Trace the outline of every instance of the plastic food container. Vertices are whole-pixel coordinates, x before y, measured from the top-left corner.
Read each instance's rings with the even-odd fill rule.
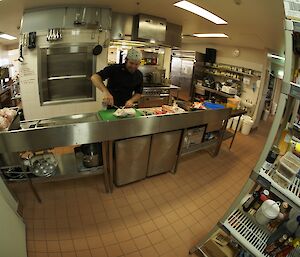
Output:
[[[278,203],[272,200],[266,200],[261,206],[256,213],[255,217],[257,222],[262,225],[266,225],[272,220],[278,217],[280,210],[279,205],[280,205],[279,201]]]
[[[297,157],[297,156],[290,152],[288,152],[279,160],[279,164],[277,172],[279,173],[291,182],[293,181],[299,171],[300,167],[300,158]]]
[[[227,98],[227,108],[237,109],[240,102],[240,100],[233,98]]]
[[[291,183],[290,180],[289,180],[276,171],[275,170],[274,174],[271,175],[273,176],[271,176],[275,183],[276,183],[282,187],[283,188],[288,188]]]

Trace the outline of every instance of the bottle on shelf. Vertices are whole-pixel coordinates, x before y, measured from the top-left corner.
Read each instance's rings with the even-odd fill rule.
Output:
[[[269,199],[269,194],[270,196],[269,190],[266,189],[264,190],[260,193],[260,196],[254,204],[253,207],[254,210],[257,211],[259,209],[263,202]]]
[[[283,235],[277,240],[272,243],[267,245],[264,251],[265,253],[270,254],[276,249],[282,246],[283,244],[284,246],[284,242],[288,239],[288,235],[286,234]]]
[[[262,168],[266,171],[270,171],[278,156],[280,151],[279,152],[279,148],[277,146],[273,145],[265,161],[262,166]]]
[[[294,240],[291,236],[284,244],[284,246],[279,249],[276,254],[276,257],[284,257],[288,256],[289,253],[294,249],[293,244],[293,240]]]
[[[277,229],[276,231],[271,234],[267,242],[267,244],[272,244],[270,243],[274,242],[280,238],[283,234],[287,234],[288,236],[292,236],[296,238],[300,238],[300,213],[296,211],[296,210],[292,208],[289,213],[288,218],[288,220],[284,221]]]
[[[252,208],[256,201],[258,201],[258,200],[260,196],[260,192],[258,191],[254,191],[253,193],[248,199],[242,206],[244,211],[247,212]]]

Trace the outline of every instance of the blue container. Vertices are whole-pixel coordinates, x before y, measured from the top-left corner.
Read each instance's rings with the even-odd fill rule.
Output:
[[[209,102],[204,102],[204,106],[208,109],[224,109],[225,107],[223,105]]]

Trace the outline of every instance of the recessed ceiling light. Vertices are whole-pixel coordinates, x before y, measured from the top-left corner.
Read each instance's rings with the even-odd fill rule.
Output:
[[[201,38],[228,38],[228,36],[226,34],[222,33],[203,33],[199,34],[200,33],[196,34],[193,34],[193,36]]]
[[[0,33],[0,38],[6,39],[9,40],[14,40],[18,38],[15,37],[4,33]]]
[[[268,53],[267,55],[269,58],[273,58],[281,60],[285,60],[285,57],[283,57],[273,54]]]
[[[227,24],[227,22],[221,18],[212,13],[205,9],[199,6],[187,1],[181,1],[174,4],[175,6],[191,12],[204,18],[214,23],[219,25],[222,24]]]

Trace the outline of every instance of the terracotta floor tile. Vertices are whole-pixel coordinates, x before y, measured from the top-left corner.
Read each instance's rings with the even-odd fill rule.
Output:
[[[155,248],[151,246],[152,247],[150,247],[140,250],[140,253],[142,257],[158,257],[159,255],[155,249]]]
[[[167,238],[172,236],[176,234],[176,232],[172,226],[170,225],[168,225],[164,227],[159,229],[162,235],[167,239]]]
[[[123,242],[131,239],[131,236],[128,230],[126,229],[122,229],[124,230],[120,230],[115,232],[115,236],[119,242]]]
[[[48,257],[62,257],[62,256],[61,252],[55,252],[57,253],[52,252],[54,253],[48,253]]]
[[[35,251],[40,252],[47,252],[47,245],[46,241],[35,241],[35,245],[34,248],[35,246]]]
[[[74,239],[73,241],[74,247],[76,251],[86,250],[90,248],[89,247],[86,239],[84,238],[80,238],[82,239]]]
[[[141,226],[139,225],[138,225],[128,228],[128,230],[132,238],[135,238],[140,236],[144,234],[144,232]]]
[[[158,229],[157,228],[153,222],[154,221],[149,220],[151,221],[148,221],[144,223],[141,224],[141,226],[146,234],[154,231]]]
[[[70,252],[75,250],[73,242],[73,240],[61,240],[60,242],[59,240],[60,247],[62,252]]]
[[[99,248],[103,246],[102,239],[101,240],[100,236],[95,236],[91,237],[87,237],[87,241],[88,243],[89,249]]]
[[[160,255],[164,254],[169,251],[171,250],[171,248],[170,246],[166,241],[162,241],[162,242],[155,244],[154,247],[156,250]]]
[[[106,254],[105,248],[96,248],[94,249],[90,249],[92,257],[107,257],[107,252]]]
[[[137,237],[133,239],[135,243],[135,244],[139,250],[146,248],[150,246],[151,246],[151,242],[150,241],[146,235],[142,235],[142,236]]]
[[[123,253],[119,245],[117,244],[113,244],[115,245],[110,245],[105,247],[108,257],[118,257],[123,255]]]
[[[90,250],[79,250],[81,251],[76,251],[76,256],[79,257],[92,257]]]
[[[127,240],[129,241],[122,242],[120,243],[120,247],[125,255],[126,254],[127,254],[137,251],[137,248],[133,240]]]
[[[47,241],[47,251],[50,252],[60,252],[60,246],[59,241],[58,241],[52,240],[54,241]]]
[[[125,257],[141,257],[141,254],[137,251],[138,252],[129,253],[131,254],[126,254]]]
[[[153,245],[160,242],[164,240],[164,238],[160,231],[158,230],[147,234],[147,236]]]
[[[103,234],[101,236],[102,241],[104,246],[112,245],[117,243],[117,240],[114,233],[112,231],[111,233]]]

